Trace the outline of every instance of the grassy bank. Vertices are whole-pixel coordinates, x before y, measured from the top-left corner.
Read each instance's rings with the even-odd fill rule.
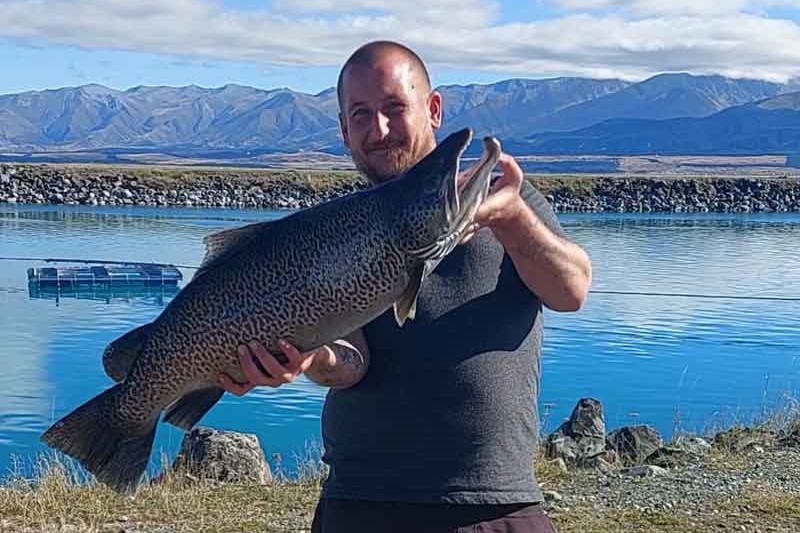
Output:
[[[544,460],[537,461],[535,468],[544,490],[564,493],[563,500],[547,506],[559,532],[589,533],[630,532],[702,532],[717,531],[800,532],[800,450],[754,449],[736,451],[718,446],[699,463],[675,468],[666,476],[651,478],[632,478],[621,473],[601,474],[596,471],[565,471]],[[273,486],[226,485],[168,476],[158,482],[141,488],[135,498],[119,496],[105,488],[82,483],[79,475],[53,458],[42,461],[42,470],[35,480],[12,479],[0,491],[0,531],[12,533],[31,532],[108,532],[165,533],[188,532],[250,533],[254,531],[283,532],[308,531],[320,488],[321,475],[309,474],[298,480],[279,480]],[[660,509],[645,509],[630,501],[644,500],[655,489],[666,504]],[[731,478],[751,480],[730,491]],[[768,482],[775,475],[780,482]]]

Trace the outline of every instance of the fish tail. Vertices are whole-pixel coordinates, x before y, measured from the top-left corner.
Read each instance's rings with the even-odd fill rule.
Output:
[[[54,424],[42,435],[41,440],[46,444],[75,459],[98,480],[120,493],[130,493],[134,491],[148,463],[155,435],[158,415],[150,422],[126,425],[113,422],[119,418],[115,414],[115,401],[120,394],[123,384],[119,384],[94,397]]]

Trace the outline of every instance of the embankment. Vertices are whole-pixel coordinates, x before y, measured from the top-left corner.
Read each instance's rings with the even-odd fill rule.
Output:
[[[0,203],[112,206],[166,206],[282,209],[307,207],[328,199],[359,190],[367,186],[363,179],[353,172],[314,172],[225,169],[202,169],[49,165],[0,165]],[[644,177],[605,175],[591,176],[535,175],[527,178],[549,198],[556,212],[800,212],[800,179],[788,177]]]

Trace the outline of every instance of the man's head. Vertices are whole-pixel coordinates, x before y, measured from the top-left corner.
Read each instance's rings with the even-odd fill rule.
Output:
[[[441,95],[431,89],[430,78],[423,62],[413,51],[398,43],[387,41],[376,41],[362,46],[351,55],[341,70],[337,86],[340,112],[340,121],[345,144],[348,148],[358,169],[373,183],[379,183],[403,172],[418,162],[436,147],[435,130],[442,124]]]

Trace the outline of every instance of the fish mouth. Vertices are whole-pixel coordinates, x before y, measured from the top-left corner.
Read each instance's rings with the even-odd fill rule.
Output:
[[[471,224],[479,206],[488,194],[491,182],[491,174],[497,163],[501,152],[500,142],[494,137],[488,136],[483,138],[483,151],[480,159],[463,172],[459,172],[461,154],[466,150],[467,144],[460,151],[452,178],[447,180],[446,203],[447,220],[451,227],[463,231],[462,227]]]
[[[446,218],[448,229],[439,239],[427,246],[413,252],[416,257],[426,260],[438,261],[451,252],[462,239],[473,222],[478,209],[487,196],[490,188],[492,173],[501,155],[501,144],[496,138],[489,136],[483,138],[483,151],[481,159],[463,172],[460,171],[460,159],[472,140],[471,130],[466,130],[461,138],[455,163],[443,185]]]

